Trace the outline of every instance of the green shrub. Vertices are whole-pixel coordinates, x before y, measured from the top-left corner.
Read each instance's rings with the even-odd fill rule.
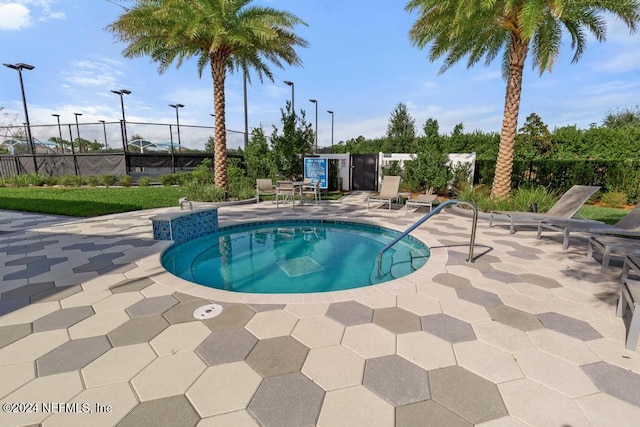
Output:
[[[211,169],[212,163],[211,159],[204,159],[194,170],[191,175],[194,181],[200,183],[210,183],[214,182],[214,175]],[[231,169],[230,166],[232,165],[228,165],[228,171],[227,169],[228,176]]]
[[[38,175],[34,173],[16,175],[4,178],[0,182],[0,186],[4,185],[8,186],[23,187],[33,186],[54,185],[56,182],[56,178],[46,175]]]
[[[159,182],[164,186],[166,186],[179,185],[181,183],[177,174],[163,174],[158,177]]]
[[[71,175],[67,175],[59,176],[58,183],[63,186],[77,187],[82,185],[82,179],[80,176],[72,175]]]
[[[150,186],[152,181],[150,177],[149,177],[143,176],[145,177],[140,177],[138,180],[138,186],[145,187],[146,187]]]
[[[608,192],[601,195],[600,201],[603,206],[615,208],[621,208],[626,205],[628,201],[627,196],[625,193],[618,191],[614,191],[612,192]]]
[[[101,178],[102,183],[107,187],[113,186],[118,180],[119,179],[115,176],[111,175],[103,175]]]
[[[224,200],[225,192],[222,188],[218,187],[211,183],[201,183],[194,180],[184,185],[185,191],[185,195],[189,200],[199,202],[219,202]]]
[[[522,187],[513,191],[510,200],[510,210],[519,211],[530,211],[533,203],[536,203],[538,212],[546,212],[556,203],[556,196],[543,187]]]
[[[100,178],[96,176],[86,176],[85,179],[86,183],[90,186],[92,187],[96,187],[100,182]]]
[[[124,175],[120,177],[119,180],[120,185],[125,186],[123,187],[128,187],[132,186],[133,182],[133,178],[129,175]]]

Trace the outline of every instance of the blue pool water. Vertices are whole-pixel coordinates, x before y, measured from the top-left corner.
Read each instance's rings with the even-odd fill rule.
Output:
[[[171,273],[184,279],[201,285],[235,292],[258,293],[302,293],[336,291],[361,287],[388,281],[411,273],[425,264],[429,256],[429,248],[413,237],[405,237],[383,255],[382,274],[378,277],[377,257],[381,249],[399,235],[397,231],[357,223],[338,221],[288,221],[264,222],[224,228],[217,233],[207,235],[172,247],[162,255],[162,265]]]

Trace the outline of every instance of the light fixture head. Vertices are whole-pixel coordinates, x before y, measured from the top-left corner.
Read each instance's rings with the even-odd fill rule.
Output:
[[[81,116],[84,114],[82,113],[72,113],[76,116]]]
[[[182,108],[186,106],[183,104],[169,104],[170,107],[178,109],[178,108]]]
[[[51,116],[58,117],[59,119],[60,115],[61,114],[51,114]]]
[[[282,82],[289,86],[293,86],[295,84],[291,81],[287,80]]]
[[[98,120],[98,122],[105,124],[105,120]]]
[[[330,110],[327,110],[328,113],[333,114],[334,114],[334,112]]]
[[[7,67],[12,69],[19,70],[19,71],[23,69],[29,70],[33,70],[35,67],[31,65],[23,63],[11,64],[3,63],[3,65]]]
[[[317,103],[317,100],[315,99],[309,99],[309,101],[313,103]]]
[[[126,89],[123,89],[119,90],[111,90],[112,93],[122,96],[122,95],[127,94],[125,95],[131,94],[131,91]]]

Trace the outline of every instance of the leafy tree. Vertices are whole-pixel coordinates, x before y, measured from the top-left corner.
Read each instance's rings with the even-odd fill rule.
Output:
[[[552,135],[547,126],[536,113],[531,113],[527,118],[525,123],[519,131],[515,144],[515,152],[516,158],[527,160],[546,158],[550,157],[555,149],[553,141]]]
[[[609,111],[603,121],[603,126],[609,128],[616,128],[628,126],[640,127],[640,109],[637,105],[635,108],[626,108],[621,110],[619,109],[615,112]]]
[[[287,101],[286,110],[281,108],[281,120],[283,125],[282,132],[280,135],[277,128],[273,125],[273,133],[271,137],[272,155],[273,163],[279,175],[284,178],[289,179],[293,179],[303,174],[303,166],[302,157],[307,153],[311,152],[315,141],[313,129],[311,124],[306,122],[306,115],[304,110],[301,110],[301,114],[294,114],[291,109],[291,104]]]
[[[435,138],[439,137],[439,124],[437,120],[432,118],[428,118],[425,122],[423,129],[426,138]]]
[[[416,136],[415,127],[415,122],[408,112],[406,104],[398,103],[391,115],[387,129],[386,142],[383,147],[383,151],[389,153],[405,153],[413,151]]]
[[[262,127],[252,129],[250,138],[244,150],[244,155],[247,172],[247,176],[252,180],[260,178],[271,177],[273,168],[271,162],[271,157],[269,153],[269,148],[267,138]]]
[[[252,0],[131,0],[134,5],[106,28],[120,40],[128,44],[124,51],[124,57],[150,56],[152,60],[159,63],[158,72],[163,73],[174,61],[179,68],[185,60],[195,56],[200,77],[206,65],[210,66],[213,83],[213,98],[215,118],[215,184],[225,190],[228,184],[226,143],[225,82],[227,72],[242,71],[247,79],[249,69],[254,69],[262,82],[264,76],[274,81],[268,62],[282,69],[285,64],[299,66],[301,62],[294,47],[306,47],[309,43],[290,30],[298,24],[307,25],[291,13],[268,7],[250,5]]]
[[[429,45],[429,59],[433,61],[443,56],[445,60],[440,72],[445,72],[464,57],[468,55],[467,66],[472,67],[484,57],[486,65],[490,63],[502,52],[503,75],[507,80],[503,122],[494,181],[491,196],[496,197],[508,195],[511,189],[511,174],[513,166],[514,148],[522,88],[523,70],[527,56],[531,54],[532,64],[539,72],[550,71],[559,53],[564,29],[569,33],[574,51],[573,62],[578,61],[586,46],[586,31],[590,31],[599,42],[605,39],[606,23],[602,12],[610,12],[624,22],[631,31],[635,31],[640,17],[640,5],[638,0],[553,0],[410,0],[405,8],[409,12],[418,11],[419,15],[409,34],[411,41],[421,49]]]

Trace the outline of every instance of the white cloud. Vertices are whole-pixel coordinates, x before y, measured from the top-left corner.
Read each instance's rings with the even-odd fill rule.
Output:
[[[32,22],[29,9],[22,4],[14,3],[9,3],[7,4],[0,4],[0,30],[20,30],[29,27]]]
[[[112,61],[101,61],[77,60],[71,62],[69,70],[64,73],[66,81],[75,86],[91,87],[112,86],[116,85],[123,73],[113,67]]]

